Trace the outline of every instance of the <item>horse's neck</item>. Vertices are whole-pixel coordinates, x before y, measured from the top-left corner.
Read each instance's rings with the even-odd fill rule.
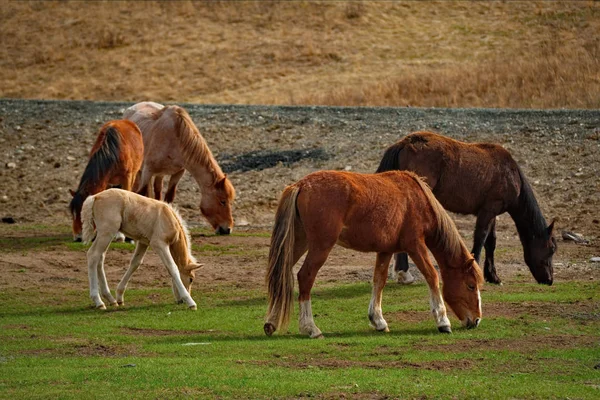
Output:
[[[542,237],[545,235],[546,227],[546,222],[543,216],[533,193],[527,183],[525,183],[522,189],[516,205],[508,209],[509,214],[515,223],[522,244],[525,245],[534,237]]]
[[[218,165],[213,161],[212,165],[200,165],[202,164],[189,165],[186,167],[192,176],[196,180],[202,192],[207,187],[211,187],[220,179],[224,176]]]
[[[471,257],[466,247],[462,246],[460,250],[455,252],[453,254],[440,246],[433,246],[429,248],[440,269],[453,268],[462,268],[468,262]]]

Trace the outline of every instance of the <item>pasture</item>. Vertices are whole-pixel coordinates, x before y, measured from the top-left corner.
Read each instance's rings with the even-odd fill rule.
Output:
[[[600,371],[594,368],[600,361],[600,267],[589,259],[600,254],[598,226],[599,117],[597,111],[534,111],[202,106],[184,105],[203,133],[209,145],[238,192],[233,211],[236,222],[232,236],[215,236],[200,215],[198,187],[188,174],[182,178],[175,203],[192,228],[193,253],[205,266],[199,270],[191,293],[199,308],[195,313],[174,302],[166,269],[152,249],[129,284],[125,307],[93,310],[87,286],[86,246],[71,241],[68,188],[75,187],[99,127],[131,103],[104,103],[0,100],[3,157],[16,166],[1,168],[2,186],[0,216],[14,218],[16,224],[0,223],[0,398],[160,397],[253,398],[396,398],[475,397],[496,398],[597,398],[600,388]],[[386,146],[416,129],[432,129],[466,141],[488,140],[503,144],[513,154],[532,183],[545,217],[559,217],[556,230],[578,232],[591,242],[586,246],[558,238],[558,251],[554,259],[555,281],[552,287],[536,285],[523,261],[522,250],[514,224],[506,214],[498,218],[497,270],[504,286],[484,285],[482,292],[483,318],[479,329],[464,330],[451,312],[453,335],[439,334],[429,311],[427,287],[418,273],[416,284],[404,287],[388,281],[383,293],[383,314],[390,326],[390,333],[378,333],[368,326],[367,314],[374,255],[335,248],[317,278],[313,294],[314,317],[326,338],[314,341],[298,334],[296,302],[289,331],[265,337],[263,327],[267,304],[264,282],[271,226],[279,194],[284,186],[317,169],[349,169],[360,172],[374,171]],[[112,244],[104,263],[113,293],[132,256],[133,245]],[[463,239],[470,245],[475,218],[453,215]]]

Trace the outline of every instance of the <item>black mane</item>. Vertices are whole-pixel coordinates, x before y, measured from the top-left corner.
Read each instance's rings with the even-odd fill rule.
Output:
[[[534,238],[549,239],[546,222],[535,196],[532,188],[520,168],[517,166],[521,182],[521,187],[520,194],[517,201],[517,204],[508,210],[516,225],[520,237],[523,244],[529,243]]]

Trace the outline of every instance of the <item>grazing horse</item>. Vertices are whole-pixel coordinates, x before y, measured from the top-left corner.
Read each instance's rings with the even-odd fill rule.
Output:
[[[166,203],[145,197],[132,192],[116,189],[110,189],[87,198],[83,205],[82,213],[83,219],[83,240],[87,243],[94,241],[87,254],[90,289],[90,296],[97,308],[107,309],[99,294],[111,305],[123,305],[126,286],[131,276],[137,269],[143,260],[146,250],[150,246],[157,252],[172,278],[173,295],[178,303],[186,303],[190,309],[196,310],[196,304],[191,297],[191,285],[195,277],[195,270],[201,267],[191,253],[191,242],[186,225],[176,210]],[[115,299],[110,292],[104,270],[104,257],[113,236],[117,231],[121,231],[136,241],[136,248],[128,269],[118,285]],[[97,287],[100,280],[100,289]]]
[[[133,121],[139,126],[143,136],[145,149],[144,160],[138,185],[137,192],[149,196],[150,182],[154,176],[154,191],[156,200],[161,198],[163,176],[170,175],[165,201],[171,203],[174,199],[177,184],[187,169],[194,178],[201,191],[200,211],[218,234],[229,234],[233,227],[233,220],[231,206],[235,196],[235,191],[230,181],[222,171],[207,144],[187,112],[179,106],[165,106],[152,102],[140,102],[124,111],[124,118]]]
[[[379,331],[388,331],[388,326],[382,315],[381,301],[383,288],[386,282],[388,266],[393,253],[408,251],[429,285],[431,309],[439,331],[451,333],[451,325],[446,313],[444,300],[467,328],[477,327],[481,319],[480,288],[483,278],[479,267],[463,243],[453,222],[425,184],[414,173],[395,171],[379,174],[363,174],[333,171],[320,171],[309,175],[284,190],[277,209],[271,242],[266,279],[269,303],[264,331],[268,335],[289,324],[294,286],[292,268],[304,253],[308,252],[301,268],[297,274],[300,306],[299,323],[300,332],[314,338],[323,335],[313,320],[310,292],[318,272],[336,243],[344,247],[364,252],[376,252],[372,295],[368,311],[372,326]],[[443,298],[439,288],[439,277],[428,256],[429,248],[439,265],[443,282]]]
[[[142,134],[135,123],[125,120],[113,120],[103,125],[91,150],[89,160],[76,191],[68,190],[73,196],[69,206],[73,221],[72,228],[75,241],[81,241],[82,224],[81,219],[81,208],[86,198],[110,187],[119,185],[123,190],[132,190],[138,172],[142,164],[144,149]]]
[[[415,132],[389,147],[385,152],[377,172],[393,170],[405,170],[412,171],[424,178],[441,204],[450,212],[477,215],[472,253],[478,262],[484,245],[486,253],[484,273],[487,282],[501,284],[494,263],[494,252],[496,245],[496,216],[507,211],[514,221],[524,250],[524,259],[532,274],[538,283],[551,285],[553,281],[552,257],[556,250],[556,242],[552,234],[555,221],[547,226],[532,189],[520,168],[507,150],[500,145],[488,143],[465,143],[444,136],[429,132]],[[395,270],[406,270],[408,266],[407,254],[397,254],[396,259]]]

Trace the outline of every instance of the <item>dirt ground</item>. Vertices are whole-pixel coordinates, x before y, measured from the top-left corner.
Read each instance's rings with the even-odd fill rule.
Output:
[[[383,108],[274,107],[244,106],[203,106],[186,104],[187,108],[236,188],[238,196],[233,210],[237,232],[270,232],[278,197],[284,187],[313,171],[324,169],[345,169],[360,172],[374,172],[385,148],[411,131],[426,129],[441,132],[462,140],[498,142],[510,150],[532,183],[546,219],[558,218],[556,230],[559,248],[554,260],[556,281],[600,279],[600,263],[589,262],[592,256],[600,256],[600,111],[537,111]],[[0,100],[0,218],[16,220],[16,224],[0,223],[0,288],[17,287],[47,289],[45,283],[52,282],[54,287],[84,289],[87,285],[85,252],[72,251],[60,243],[70,240],[64,226],[70,224],[68,188],[76,188],[98,128],[107,120],[118,118],[128,103]],[[197,288],[202,292],[216,282],[251,288],[263,284],[269,241],[267,236],[216,237],[196,234],[192,241],[206,250],[195,255],[206,265],[200,272]],[[534,281],[523,261],[522,251],[514,224],[508,215],[501,215],[498,222],[497,269],[504,282]],[[369,281],[375,256],[337,248],[332,254],[316,281]],[[199,190],[187,173],[180,184],[175,203],[191,227],[208,226],[199,213]],[[157,256],[148,254],[142,272],[134,276],[131,287],[169,286],[169,279]],[[106,263],[110,282],[114,286],[126,268],[131,252],[127,250],[114,250],[107,256]],[[466,242],[471,245],[474,217],[454,216]],[[33,252],[19,246],[23,238],[49,237],[49,245]],[[582,245],[560,239],[563,230],[581,234],[590,244]]]

